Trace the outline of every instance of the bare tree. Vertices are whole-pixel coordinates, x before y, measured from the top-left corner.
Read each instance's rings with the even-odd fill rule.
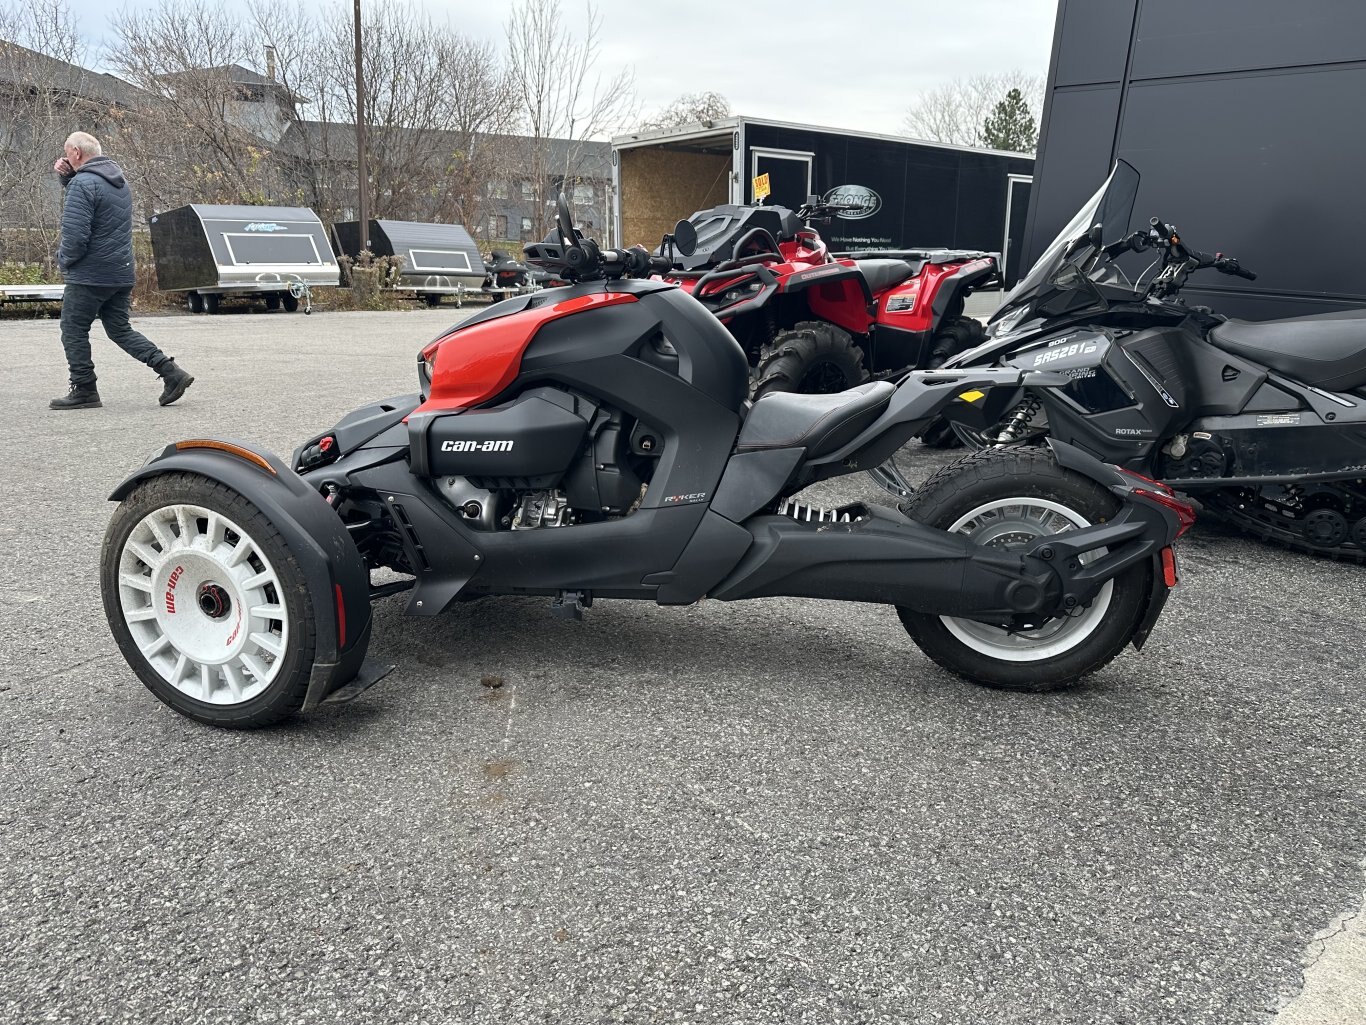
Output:
[[[451,120],[449,154],[438,184],[436,216],[469,226],[473,231],[486,224],[491,207],[489,182],[507,180],[516,154],[508,139],[516,124],[516,86],[491,43],[474,41],[458,34],[449,34],[438,41],[445,53],[445,78],[440,88],[449,98]]]
[[[166,0],[157,6],[126,8],[112,20],[118,43],[107,53],[108,64],[149,95],[147,102],[125,116],[124,148],[135,173],[135,183],[144,186],[144,202],[160,207],[189,202],[266,202],[274,200],[278,186],[268,128],[274,98],[251,75],[255,37],[237,9],[201,0]]]
[[[62,199],[60,186],[52,166],[67,135],[78,129],[103,133],[108,125],[108,112],[115,102],[99,78],[80,67],[86,48],[76,20],[62,0],[38,0],[28,5],[0,8],[0,218],[7,229],[0,238],[0,259],[45,260],[56,246]]]
[[[996,106],[1012,90],[1019,90],[1024,100],[1033,111],[1041,110],[1044,86],[1042,77],[1015,70],[1004,74],[980,75],[957,79],[939,87],[920,94],[908,109],[903,122],[903,133],[920,139],[969,146],[982,145],[982,131],[985,122]]]
[[[447,26],[436,24],[416,4],[393,2],[366,8],[362,73],[365,88],[366,152],[371,216],[399,219],[450,219],[473,225],[483,218],[487,179],[500,173],[505,163],[500,138],[516,119],[513,87],[492,45],[471,40]],[[251,9],[262,49],[272,47],[276,79],[295,96],[294,122],[281,147],[299,197],[328,220],[353,218],[358,192],[354,123],[356,107],[349,9],[336,8],[308,32],[268,0],[256,0]]]
[[[587,142],[629,124],[635,117],[634,75],[626,68],[607,78],[598,70],[600,17],[590,1],[586,0],[583,34],[575,34],[562,15],[562,0],[521,0],[506,23],[508,66],[516,88],[525,139],[522,161],[524,179],[534,210],[531,216],[533,237],[546,235],[554,217],[553,198],[560,188],[572,195],[573,186],[601,176],[601,168],[589,168]]]
[[[645,130],[679,127],[704,121],[724,119],[731,116],[731,107],[727,98],[723,95],[713,91],[698,93],[686,93],[681,95],[670,104],[641,122],[640,129]]]

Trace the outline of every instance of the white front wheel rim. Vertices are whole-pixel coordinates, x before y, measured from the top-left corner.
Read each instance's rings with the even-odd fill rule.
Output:
[[[165,505],[150,512],[133,527],[120,550],[118,592],[123,619],[148,666],[188,698],[217,706],[238,705],[258,697],[278,677],[289,642],[289,623],[279,576],[257,542],[233,520],[196,504]]]
[[[1114,581],[1107,581],[1089,606],[1073,614],[1051,620],[1035,631],[1013,631],[968,619],[939,617],[947,630],[962,643],[983,655],[1009,662],[1033,662],[1055,657],[1073,649],[1089,638],[1102,624],[1113,597]],[[1073,509],[1042,498],[1019,497],[995,501],[974,508],[954,522],[948,529],[981,544],[989,544],[1008,549],[1018,548],[1040,537],[1092,525],[1089,520]],[[1107,551],[1102,548],[1083,556],[1081,562],[1086,563],[1103,556]]]

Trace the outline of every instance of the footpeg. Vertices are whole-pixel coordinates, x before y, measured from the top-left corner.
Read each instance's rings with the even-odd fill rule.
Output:
[[[584,610],[591,607],[593,601],[591,591],[562,591],[551,603],[551,612],[558,617],[576,621],[582,621]]]

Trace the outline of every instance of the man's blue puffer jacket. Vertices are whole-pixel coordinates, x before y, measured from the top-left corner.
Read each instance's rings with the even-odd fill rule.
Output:
[[[112,287],[133,285],[135,281],[132,241],[132,206],[131,193],[120,167],[110,157],[96,156],[84,163],[67,184],[62,220],[62,240],[58,258],[59,266],[67,283]]]

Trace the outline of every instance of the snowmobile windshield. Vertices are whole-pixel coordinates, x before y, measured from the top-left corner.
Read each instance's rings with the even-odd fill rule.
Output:
[[[1099,246],[1119,240],[1127,233],[1140,179],[1140,173],[1125,161],[1119,159],[1104,184],[1080,209],[1049,245],[1029,271],[1016,285],[992,318],[993,324],[1013,313],[1015,323],[1031,312],[1056,315],[1055,310],[1105,303],[1090,280]]]

